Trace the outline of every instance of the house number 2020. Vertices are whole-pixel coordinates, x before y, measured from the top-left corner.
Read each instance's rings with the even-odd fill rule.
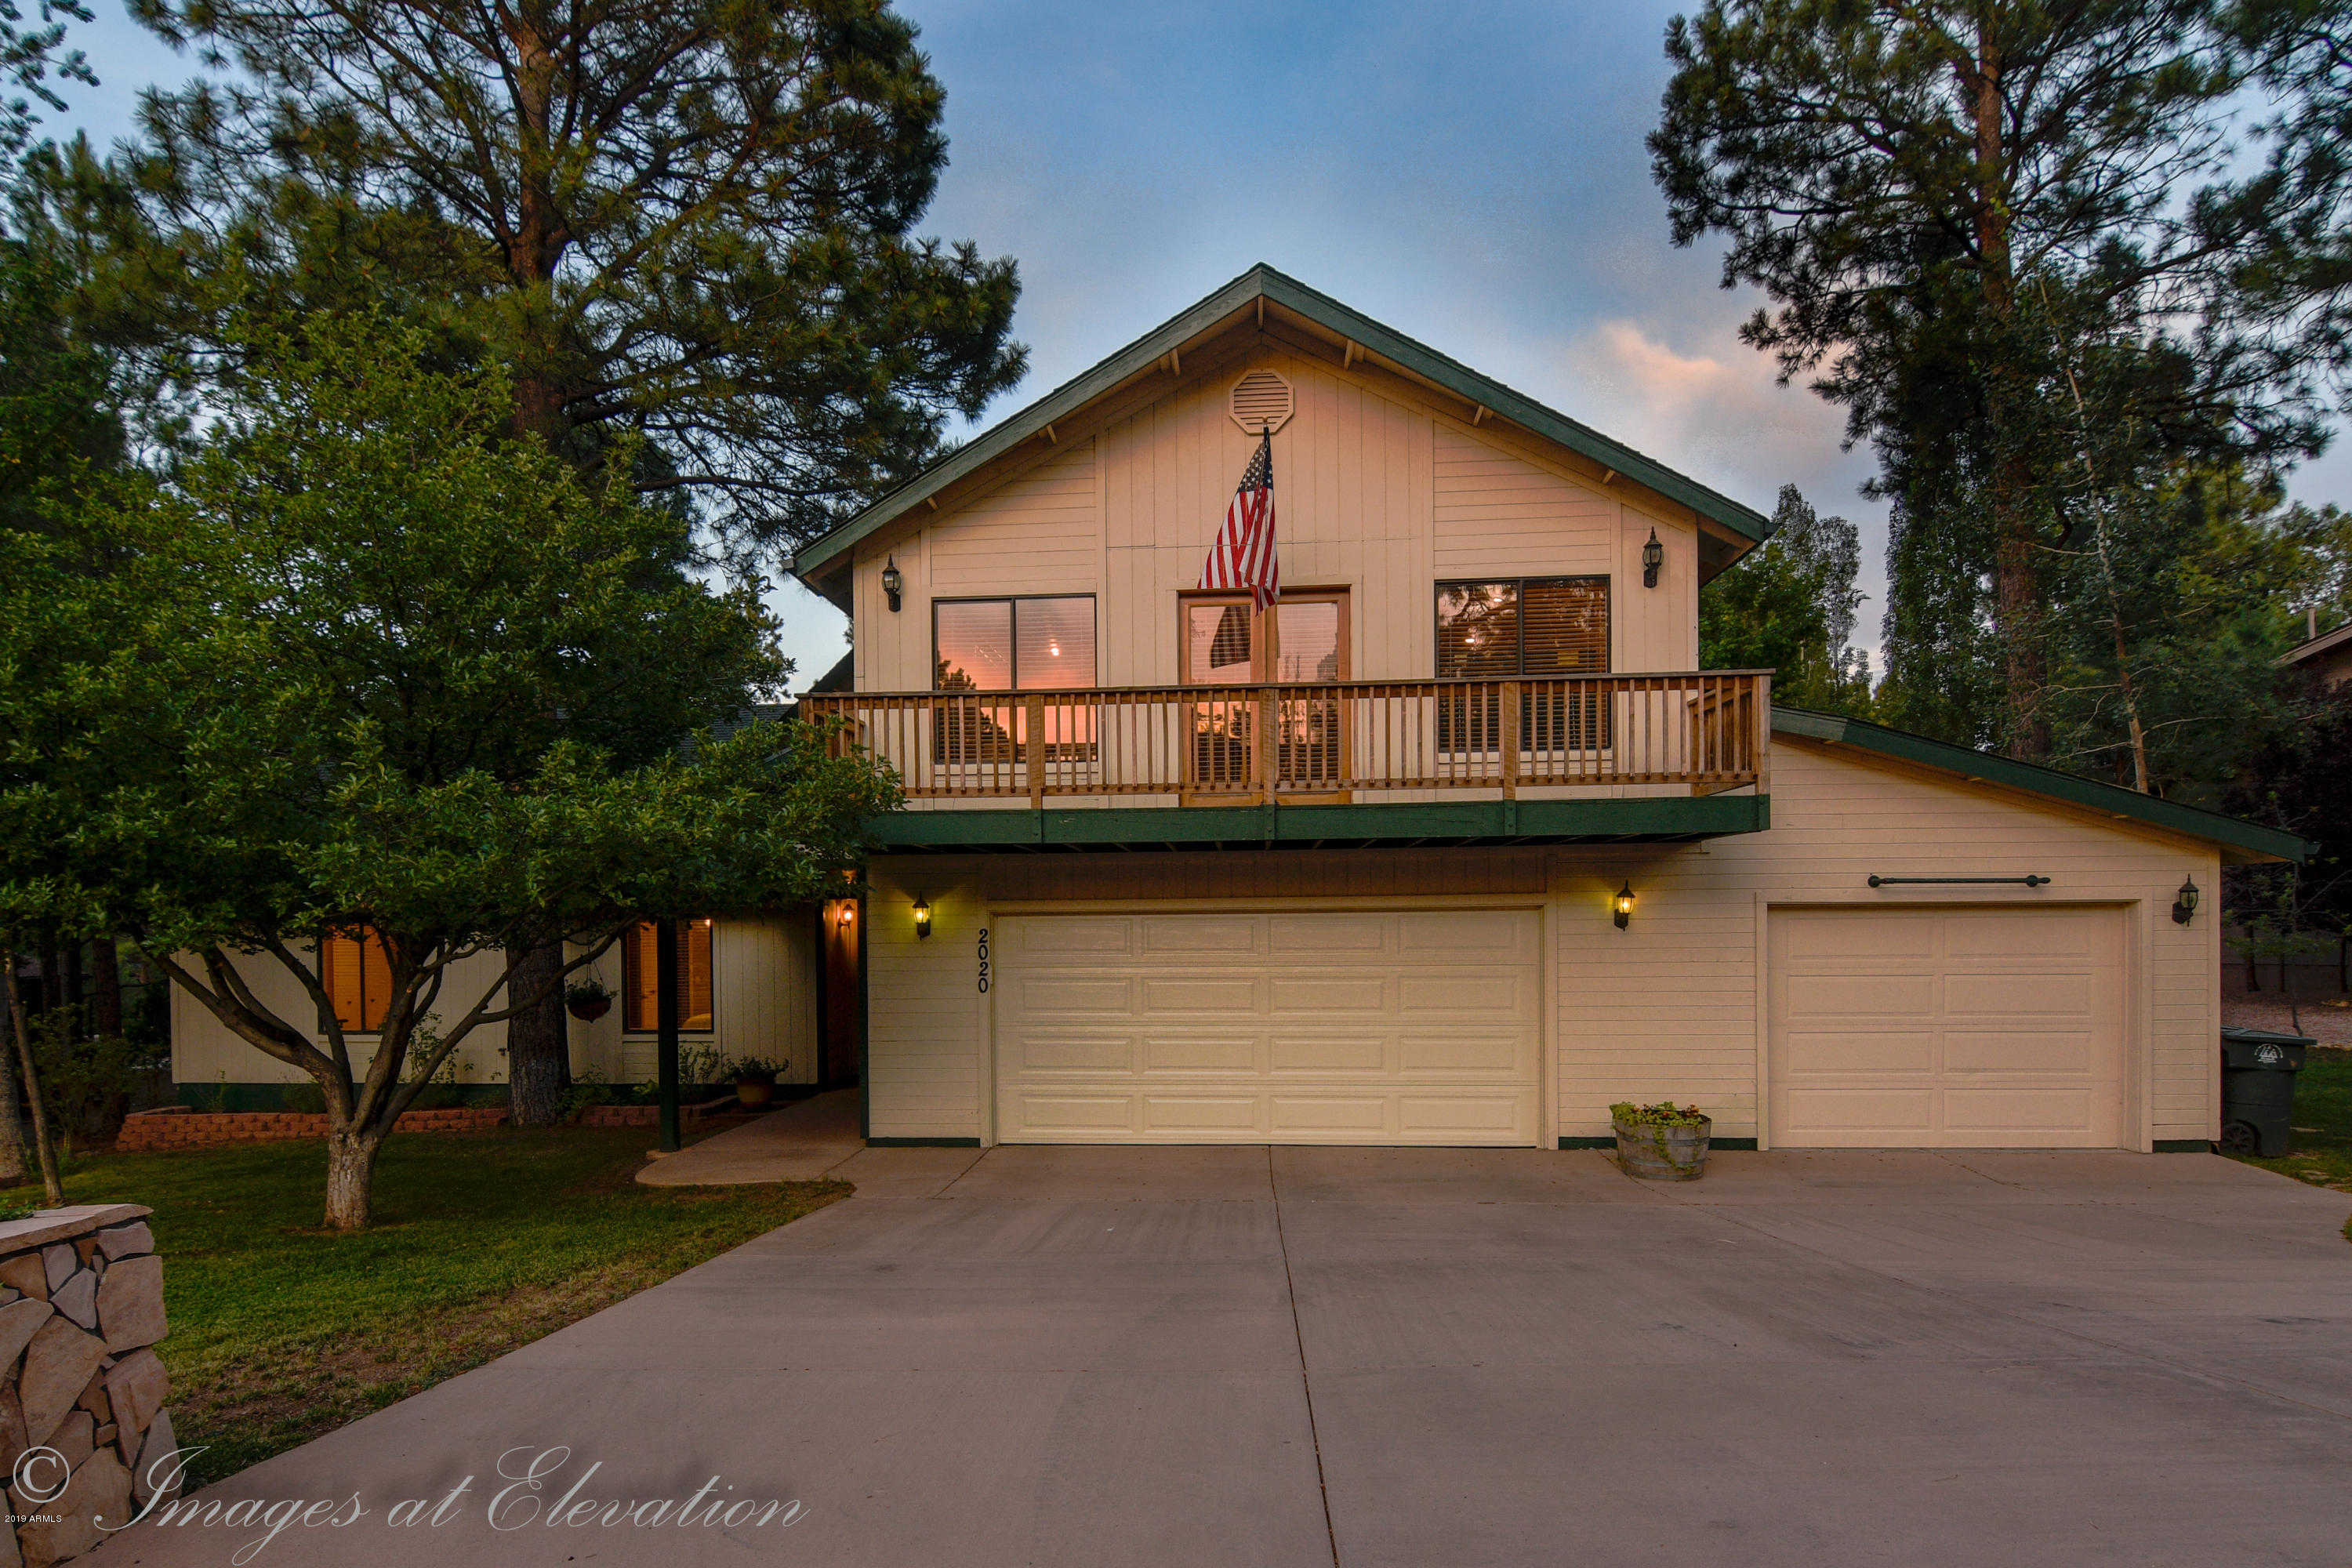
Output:
[[[978,932],[977,942],[977,990],[983,994],[989,992],[991,984],[991,962],[989,931],[982,927]]]

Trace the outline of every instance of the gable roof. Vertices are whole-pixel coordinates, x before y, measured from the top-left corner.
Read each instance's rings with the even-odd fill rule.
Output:
[[[1271,303],[1356,345],[1363,359],[1387,363],[1571,450],[1684,506],[1749,543],[1761,543],[1774,531],[1771,519],[1368,317],[1264,264],[1259,264],[1192,306],[945,456],[907,483],[793,555],[788,569],[822,593],[816,577],[828,576],[856,542],[1144,371],[1259,302]]]
[[[1774,706],[1772,719],[1774,733],[1855,747],[1887,757],[2011,788],[2214,843],[2240,852],[2238,858],[2302,862],[2314,846],[2287,832],[2052,769],[1846,717]]]
[[[2300,664],[2352,643],[2352,621],[2310,638],[2290,649],[2275,662],[2281,667]]]

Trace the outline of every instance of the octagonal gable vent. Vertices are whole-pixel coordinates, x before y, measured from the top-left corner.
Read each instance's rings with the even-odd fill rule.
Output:
[[[1251,370],[1235,383],[1229,395],[1229,414],[1243,430],[1254,436],[1263,431],[1278,431],[1294,414],[1294,391],[1288,381],[1276,372],[1266,369]]]

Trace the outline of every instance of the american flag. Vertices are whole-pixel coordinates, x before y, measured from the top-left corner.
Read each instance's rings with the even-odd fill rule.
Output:
[[[1262,432],[1260,447],[1244,472],[1220,532],[1209,554],[1199,584],[1202,590],[1250,591],[1255,607],[1261,614],[1274,605],[1279,595],[1270,431]]]

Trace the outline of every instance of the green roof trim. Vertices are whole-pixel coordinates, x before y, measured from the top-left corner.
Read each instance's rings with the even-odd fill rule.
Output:
[[[1275,302],[1498,416],[1581,454],[1751,541],[1761,543],[1773,532],[1771,519],[1538,402],[1262,263],[1091,368],[940,458],[916,478],[795,554],[789,568],[805,581],[867,535],[967,475],[999,458],[1259,298]]]
[[[1853,746],[1893,758],[2012,788],[2231,847],[2255,856],[2301,863],[2314,847],[2294,834],[2062,772],[1851,718],[1776,706],[1771,713],[1774,733]]]
[[[894,812],[867,822],[868,838],[883,852],[1397,846],[1573,842],[1678,842],[1768,829],[1770,801],[1762,795],[1726,794],[1709,796],[1273,805],[923,810]]]

